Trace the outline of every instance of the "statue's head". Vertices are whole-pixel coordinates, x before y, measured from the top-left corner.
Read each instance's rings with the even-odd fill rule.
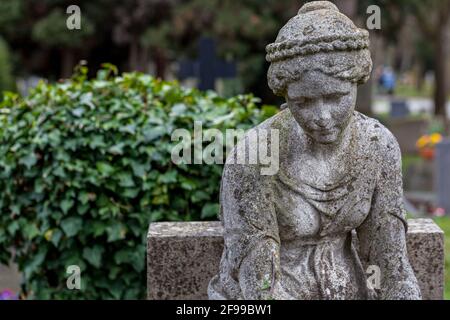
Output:
[[[369,48],[369,35],[366,30],[358,29],[350,19],[341,13],[335,5],[327,1],[316,1],[305,4],[293,18],[281,29],[275,42],[266,47],[267,54],[266,59],[271,63],[268,73],[268,84],[276,95],[284,96],[293,116],[306,133],[318,143],[328,144],[337,142],[350,121],[355,107],[356,99],[357,85],[365,83],[369,78],[372,66]]]

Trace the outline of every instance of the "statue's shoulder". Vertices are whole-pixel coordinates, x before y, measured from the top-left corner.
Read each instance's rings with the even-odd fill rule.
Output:
[[[293,118],[288,108],[284,108],[286,109],[283,109],[273,116],[267,119],[258,125],[251,129],[254,130],[272,130],[270,129],[285,130],[290,126],[291,126],[293,122]]]
[[[242,173],[249,172],[261,172],[261,167],[265,167],[269,161],[278,161],[278,157],[280,140],[286,137],[286,132],[289,132],[289,127],[292,126],[292,117],[288,109],[283,109],[275,115],[247,131],[231,150],[227,156],[224,171],[238,171]]]
[[[354,118],[355,116],[355,123],[358,130],[358,138],[361,143],[359,144],[373,155],[379,156],[383,158],[390,157],[396,158],[401,157],[401,151],[397,140],[390,130],[387,128],[377,120],[355,111]]]

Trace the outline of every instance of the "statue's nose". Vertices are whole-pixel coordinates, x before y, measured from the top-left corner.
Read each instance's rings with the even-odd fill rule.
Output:
[[[320,102],[320,106],[317,107],[317,115],[314,121],[317,126],[323,127],[327,127],[329,124],[331,120],[331,114],[328,109],[326,105],[325,107],[322,102],[321,104]]]

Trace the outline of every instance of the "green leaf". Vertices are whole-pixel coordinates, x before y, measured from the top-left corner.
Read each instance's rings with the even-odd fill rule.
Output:
[[[169,183],[173,183],[177,182],[177,171],[175,170],[171,170],[159,176],[158,181],[158,182],[166,184]]]
[[[201,217],[202,219],[215,217],[218,215],[220,207],[219,204],[215,203],[207,203],[202,209],[201,213]]]
[[[78,107],[80,108],[74,108],[76,109],[72,110],[72,114],[77,117],[81,117],[84,114],[85,110],[83,107]]]
[[[104,222],[100,221],[95,221],[91,223],[90,226],[92,230],[94,237],[98,237],[102,235],[106,232],[107,227]]]
[[[76,235],[82,228],[83,222],[82,224],[82,219],[78,217],[70,217],[61,221],[61,227],[66,235],[69,237],[72,237]]]
[[[74,201],[70,199],[65,199],[61,201],[61,205],[60,206],[65,215],[66,214],[67,214],[71,207],[72,208],[74,204]]]
[[[96,165],[97,170],[101,173],[102,176],[108,176],[112,174],[115,170],[114,171],[114,167],[107,163],[103,162],[97,162]]]
[[[131,174],[123,172],[123,173],[118,174],[117,176],[119,180],[119,185],[123,187],[134,187],[135,185],[135,183]]]
[[[132,264],[134,255],[133,253],[133,249],[122,249],[115,253],[114,258],[115,263],[120,264],[127,263]]]
[[[108,149],[108,152],[113,154],[116,155],[123,155],[124,152],[123,149],[125,146],[125,144],[123,143],[119,143],[113,146]]]
[[[104,248],[99,245],[95,245],[94,247],[90,248],[84,248],[83,251],[83,258],[84,258],[92,265],[97,268],[100,268],[102,260],[102,256],[104,251]]]
[[[63,233],[58,229],[53,231],[51,241],[55,247],[58,247],[58,243],[59,244],[61,239],[63,235]]]
[[[41,266],[45,259],[48,250],[46,246],[41,246],[38,250],[37,254],[35,254],[29,259],[27,259],[27,264],[26,262],[23,272],[24,270],[25,279],[29,279],[32,273],[34,272]]]
[[[40,234],[39,230],[35,223],[29,223],[24,226],[23,232],[25,236],[28,240],[31,240]]]
[[[19,163],[24,165],[29,169],[37,163],[37,158],[35,153],[33,151],[26,156],[20,159],[19,162]]]
[[[12,222],[8,225],[7,229],[10,234],[10,235],[14,235],[19,228],[20,228],[19,224],[17,220],[16,220]]]
[[[107,240],[109,242],[113,242],[115,241],[124,239],[126,235],[126,231],[127,231],[125,227],[119,223],[118,223],[111,226],[110,225],[107,229],[106,228],[108,237]]]

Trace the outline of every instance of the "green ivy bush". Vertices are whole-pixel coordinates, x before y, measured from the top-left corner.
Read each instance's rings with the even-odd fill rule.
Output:
[[[216,93],[184,88],[173,82],[164,82],[140,73],[126,73],[117,77],[115,67],[106,64],[93,79],[87,79],[87,67],[79,66],[71,80],[55,84],[40,83],[25,99],[9,93],[0,106],[0,262],[6,263],[10,258],[10,249],[14,248],[16,261],[25,278],[22,290],[24,297],[32,299],[138,299],[146,297],[145,264],[146,233],[150,221],[216,219],[221,170],[222,165],[174,165],[171,160],[171,149],[177,142],[171,142],[171,134],[175,128],[193,129],[195,121],[201,121],[204,128],[248,128],[273,115],[276,110],[270,106],[258,107],[258,100],[250,95],[243,95],[227,99],[219,97]],[[81,269],[82,291],[66,289],[66,267],[77,264]]]

